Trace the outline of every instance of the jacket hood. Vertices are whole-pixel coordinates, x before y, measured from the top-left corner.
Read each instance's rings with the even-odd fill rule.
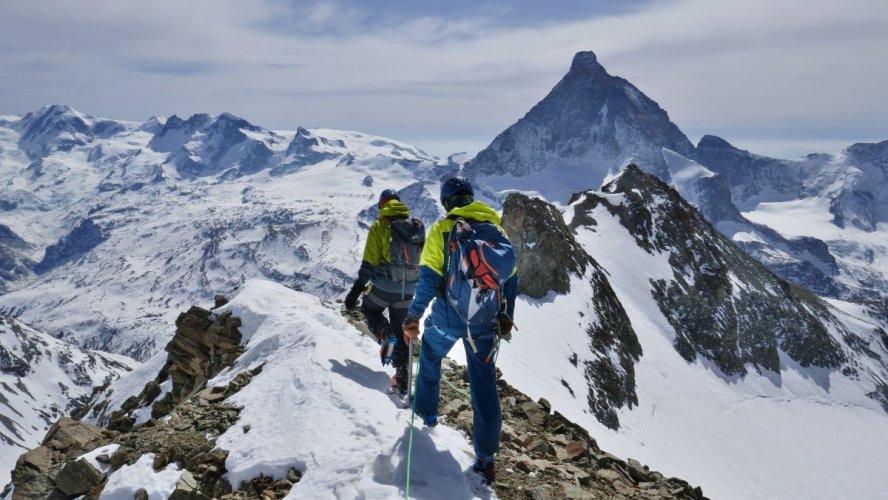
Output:
[[[497,225],[501,225],[501,217],[495,210],[486,204],[480,201],[475,201],[470,204],[462,207],[456,207],[448,212],[447,217],[455,216],[472,219],[485,222],[491,222]]]

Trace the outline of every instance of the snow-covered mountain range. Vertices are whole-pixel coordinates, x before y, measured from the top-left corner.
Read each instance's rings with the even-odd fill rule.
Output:
[[[358,133],[328,130],[271,132],[230,115],[154,118],[143,124],[117,122],[117,135],[107,138],[93,130],[107,130],[109,121],[88,116],[63,106],[51,106],[7,123],[0,153],[1,198],[9,209],[0,213],[4,230],[0,250],[15,257],[12,278],[4,284],[21,288],[0,297],[0,310],[76,344],[146,359],[168,340],[159,325],[168,324],[184,305],[209,301],[215,292],[230,292],[250,277],[265,277],[330,298],[348,287],[359,262],[363,232],[355,219],[359,211],[371,220],[376,193],[388,186],[404,189],[403,196],[429,224],[438,216],[435,199],[422,179],[436,179],[457,166],[396,141]],[[34,123],[42,123],[52,130],[35,133]]]
[[[381,137],[326,129],[271,131],[234,116],[153,117],[141,124],[89,116],[64,106],[49,106],[23,116],[0,117],[0,313],[41,329],[59,341],[149,360],[166,345],[177,313],[193,304],[209,304],[216,293],[232,294],[253,278],[270,280],[325,299],[335,298],[352,284],[378,192],[391,186],[427,225],[442,214],[436,196],[441,178],[459,171],[470,177],[492,204],[508,207],[508,191],[543,195],[562,209],[539,209],[551,226],[566,225],[551,241],[575,240],[571,268],[556,291],[530,291],[521,297],[516,318],[520,329],[498,361],[506,380],[533,398],[546,397],[557,411],[579,423],[608,448],[699,483],[716,498],[842,496],[873,498],[888,485],[878,478],[888,450],[888,344],[886,210],[886,144],[854,145],[841,153],[785,162],[754,155],[708,135],[695,147],[657,104],[628,82],[610,75],[589,52],[577,55],[567,75],[546,98],[469,163],[437,159],[412,146]],[[510,230],[525,253],[549,247],[528,232]],[[841,461],[841,490],[829,463]],[[268,298],[260,307],[290,310]],[[144,383],[121,384],[138,392]],[[304,313],[325,316],[312,305]],[[642,168],[622,170],[632,160]]]

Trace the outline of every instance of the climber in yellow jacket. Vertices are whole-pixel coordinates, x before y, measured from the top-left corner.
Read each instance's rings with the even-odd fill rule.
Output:
[[[385,189],[378,200],[379,216],[370,226],[358,277],[345,299],[345,305],[348,310],[356,309],[359,295],[364,292],[361,308],[368,326],[381,345],[380,355],[383,365],[390,363],[397,370],[391,385],[404,395],[407,391],[407,359],[408,350],[401,327],[414,293],[419,274],[419,262],[425,237],[425,228],[419,220],[410,218],[409,208],[401,202],[397,192],[392,189]]]

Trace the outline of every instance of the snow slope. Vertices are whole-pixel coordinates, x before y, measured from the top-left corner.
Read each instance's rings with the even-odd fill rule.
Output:
[[[719,137],[704,136],[697,147],[697,160],[724,178],[731,200],[746,219],[780,233],[768,236],[764,231],[754,231],[773,247],[765,252],[750,251],[778,273],[821,294],[847,300],[885,300],[888,280],[888,154],[888,141],[873,144],[859,143],[833,154],[814,154],[795,160],[781,160],[753,154],[735,147]],[[823,274],[812,280],[810,272],[781,272],[787,267],[779,261],[793,258],[787,255],[778,255],[787,243],[780,238],[808,239],[797,246],[810,248],[810,253],[796,252],[795,258],[808,262]],[[707,215],[710,221],[721,226],[724,220]],[[734,214],[726,222],[736,222],[739,217]],[[742,228],[741,233],[749,233],[748,228]],[[728,225],[728,236],[734,236]],[[816,286],[828,282],[828,286]]]

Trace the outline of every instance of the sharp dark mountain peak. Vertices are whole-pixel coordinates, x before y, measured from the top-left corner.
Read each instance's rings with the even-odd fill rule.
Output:
[[[607,177],[629,162],[641,165],[643,169],[665,178],[669,175],[663,150],[668,149],[690,158],[694,157],[694,147],[658,104],[625,79],[610,75],[592,51],[583,51],[574,56],[570,69],[543,100],[538,103],[520,120],[508,128],[465,166],[466,175],[497,190],[507,187],[539,191],[548,199],[564,202],[578,188],[596,188]]]
[[[570,70],[572,72],[585,72],[587,73],[605,69],[599,63],[597,57],[593,51],[580,51],[573,58]]]

